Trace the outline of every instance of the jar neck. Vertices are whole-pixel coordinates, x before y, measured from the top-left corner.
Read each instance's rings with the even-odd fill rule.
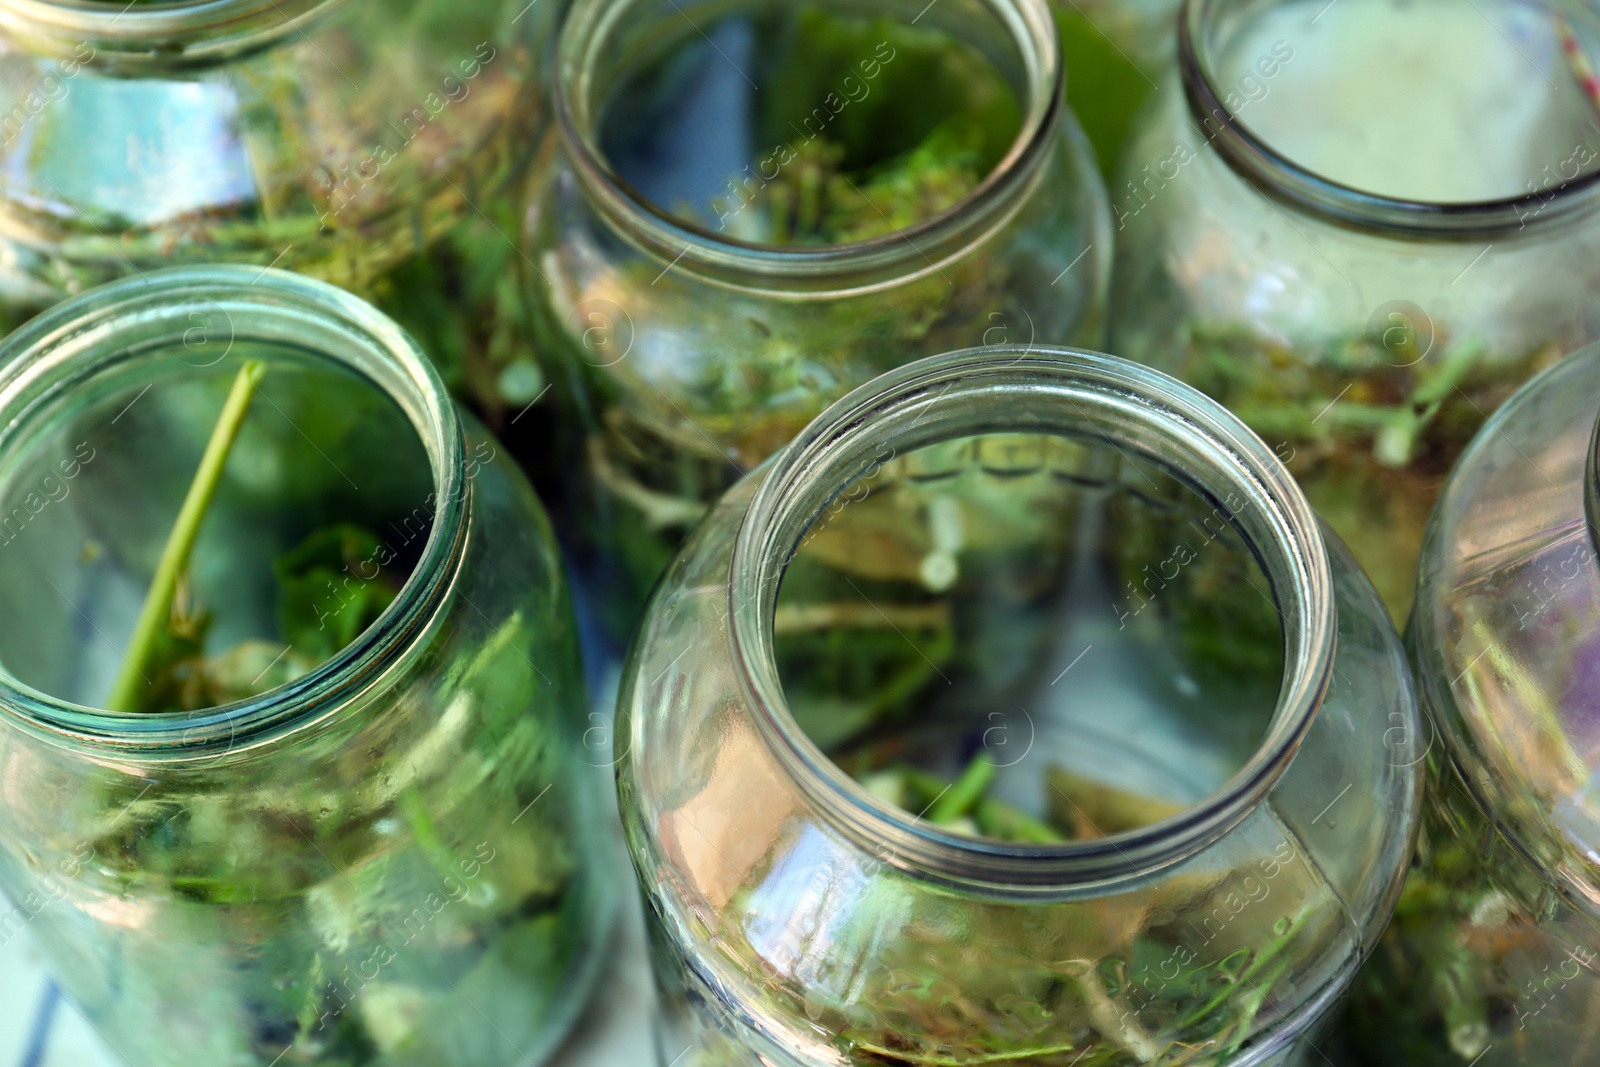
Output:
[[[728,595],[735,671],[766,742],[802,792],[833,823],[888,861],[951,881],[1025,892],[1086,890],[1142,875],[1194,855],[1243,821],[1275,787],[1309,729],[1329,683],[1337,624],[1330,566],[1317,521],[1302,493],[1273,453],[1231,413],[1199,392],[1157,372],[1112,357],[1060,348],[1005,349],[983,348],[920,360],[864,386],[834,404],[774,459],[743,520],[733,549]],[[783,573],[810,528],[844,492],[890,457],[956,438],[994,432],[1052,434],[1095,441],[1161,465],[1216,501],[1243,501],[1231,509],[1238,531],[1265,569],[1275,595],[1285,646],[1284,672],[1272,718],[1257,750],[1223,787],[1177,816],[1144,828],[1100,839],[1056,845],[1019,845],[955,834],[876,799],[835,765],[805,736],[788,709],[776,665],[773,625]]]
[[[1332,180],[1287,159],[1270,142],[1251,131],[1225,102],[1231,92],[1219,73],[1218,58],[1244,22],[1283,0],[1185,0],[1179,19],[1179,63],[1187,106],[1202,135],[1232,169],[1267,195],[1291,207],[1341,225],[1389,236],[1479,240],[1511,236],[1533,228],[1568,224],[1573,214],[1588,211],[1600,201],[1600,170],[1580,175],[1553,188],[1501,199],[1471,202],[1429,202],[1377,195]],[[1580,5],[1554,0],[1548,6],[1557,14],[1570,7],[1570,17],[1577,21],[1584,13]]]
[[[306,25],[342,0],[173,0],[150,4],[120,0],[0,0],[0,34],[39,54],[128,68],[202,65],[261,48],[303,31]]]
[[[813,246],[759,244],[730,239],[676,217],[643,195],[618,174],[600,146],[599,127],[610,95],[639,53],[623,40],[653,42],[677,33],[696,6],[671,4],[661,13],[646,11],[652,0],[580,0],[571,13],[561,35],[554,95],[556,120],[563,150],[589,205],[627,242],[677,271],[688,272],[712,284],[740,290],[761,289],[802,296],[867,292],[938,272],[1010,220],[1037,180],[1065,117],[1064,77],[1058,33],[1046,0],[976,0],[971,4],[1001,25],[1023,73],[1021,131],[999,163],[967,196],[947,210],[884,236],[845,244]],[[937,25],[941,14],[935,5],[923,11],[921,28]],[[728,3],[707,3],[709,19],[729,12]]]
[[[396,597],[375,622],[332,658],[290,683],[245,701],[195,712],[125,713],[104,711],[60,700],[21,683],[0,666],[0,719],[48,741],[150,760],[210,758],[270,740],[334,713],[413,655],[446,595],[464,553],[471,503],[462,427],[448,392],[425,356],[399,326],[363,301],[330,285],[290,273],[235,265],[159,270],[101,287],[40,315],[0,343],[0,470],[28,450],[69,397],[99,388],[111,375],[166,352],[182,351],[197,329],[228,333],[228,349],[276,349],[307,353],[358,376],[390,399],[417,432],[432,473],[432,526],[417,563]]]

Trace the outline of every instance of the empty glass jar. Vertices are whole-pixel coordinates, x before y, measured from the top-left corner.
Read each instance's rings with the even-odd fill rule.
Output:
[[[659,1062],[686,1065],[1092,1064],[1320,1062],[1309,1043],[1386,922],[1407,865],[1419,801],[1418,711],[1400,643],[1374,591],[1269,450],[1221,406],[1168,377],[1111,357],[1054,348],[971,350],[914,362],[845,396],[715,505],[653,593],[626,667],[619,706],[620,797],[631,849],[650,907],[666,1007]]]
[[[1600,633],[1600,577],[1595,540],[1600,511],[1596,428],[1600,415],[1600,350],[1591,347],[1545,372],[1513,397],[1477,436],[1445,487],[1425,540],[1411,635],[1421,695],[1438,729],[1430,752],[1431,788],[1418,860],[1389,930],[1359,982],[1349,1024],[1372,1064],[1550,1067],[1591,1063],[1600,1017],[1600,794],[1596,790],[1596,709],[1600,678],[1588,657]]]
[[[733,5],[651,0],[588,0],[575,6],[559,46],[554,143],[536,171],[530,254],[539,267],[533,308],[568,437],[550,477],[561,486],[556,521],[598,591],[613,633],[628,633],[653,582],[716,496],[785,442],[834,398],[911,356],[976,344],[1099,343],[1110,250],[1104,191],[1081,131],[1063,103],[1059,41],[1044,0],[838,3],[827,0],[747,0]]]
[[[562,4],[504,0],[396,0],[380,4],[314,0],[187,0],[159,4],[106,0],[0,0],[0,335],[52,303],[100,282],[165,265],[217,261],[270,264],[328,280],[378,302],[421,337],[453,389],[470,394],[491,421],[522,408],[541,388],[524,331],[515,246],[520,181],[548,109],[538,79]]]
[[[476,422],[458,415],[433,368],[397,325],[349,294],[300,276],[239,266],[172,269],[102,287],[42,315],[0,344],[0,595],[22,624],[0,630],[0,930],[32,929],[57,982],[120,1057],[134,1067],[181,1064],[495,1067],[542,1060],[562,1038],[593,984],[614,896],[598,855],[601,785],[579,745],[585,712],[570,603],[549,523],[522,475]],[[194,486],[212,468],[220,473],[193,524]],[[175,576],[167,554],[188,529],[193,546]],[[219,429],[234,433],[214,468]]]
[[[1600,334],[1600,220],[1594,213],[1600,154],[1600,116],[1588,57],[1600,58],[1600,18],[1591,6],[1561,0],[1459,4],[1443,0],[1190,0],[1181,18],[1181,77],[1171,79],[1143,119],[1110,192],[1119,245],[1111,330],[1115,351],[1169,371],[1227,404],[1270,444],[1296,476],[1318,513],[1345,539],[1398,619],[1407,617],[1423,526],[1449,467],[1487,417],[1522,381]]]

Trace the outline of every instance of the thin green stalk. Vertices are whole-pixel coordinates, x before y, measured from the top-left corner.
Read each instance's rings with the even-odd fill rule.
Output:
[[[973,816],[984,835],[1018,843],[1049,844],[1063,843],[1070,840],[1047,824],[992,798],[985,797],[973,808]]]
[[[980,829],[988,836],[1021,843],[1054,844],[1070,840],[1050,826],[1001,801],[985,796],[976,803],[971,812]],[[907,788],[926,799],[938,796],[947,784],[937,776],[909,767],[898,768]]]
[[[928,814],[928,820],[936,824],[945,824],[964,816],[983,798],[996,776],[997,768],[986,752],[981,752],[971,762],[959,778],[934,804]]]
[[[266,367],[258,361],[246,361],[237,374],[165,546],[106,705],[110,711],[141,711],[142,694],[148,686],[147,669],[164,624],[170,616],[179,578],[185,573],[202,522],[218,485],[232,447]]]

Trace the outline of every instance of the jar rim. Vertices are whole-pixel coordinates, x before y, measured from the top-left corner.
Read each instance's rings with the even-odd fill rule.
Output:
[[[894,862],[955,882],[1024,891],[1084,890],[1147,874],[1193,855],[1241,823],[1274,788],[1307,735],[1329,686],[1338,625],[1332,571],[1319,523],[1289,472],[1263,441],[1222,405],[1166,374],[1105,354],[1061,347],[973,348],[918,360],[864,385],[833,404],[772,460],[741,522],[731,556],[727,606],[735,675],[761,734],[796,783],[845,831]],[[1147,442],[1158,441],[1165,454],[1155,462],[1172,465],[1210,492],[1228,485],[1250,504],[1239,530],[1269,571],[1285,644],[1283,675],[1272,719],[1252,756],[1219,789],[1165,821],[1103,838],[1057,844],[1017,844],[961,835],[920,819],[876,797],[840,769],[802,730],[789,711],[777,669],[773,632],[779,585],[802,535],[830,503],[881,460],[882,443],[892,441],[892,453],[980,432],[1068,433],[1045,428],[1040,412],[1055,407],[1061,423],[1119,449],[1152,454]],[[976,423],[955,421],[949,411],[981,399],[999,412]],[[878,460],[861,464],[876,445]]]
[[[1177,22],[1179,67],[1187,105],[1194,121],[1229,166],[1260,191],[1290,206],[1354,229],[1447,239],[1485,238],[1517,232],[1530,225],[1548,225],[1577,211],[1593,208],[1600,199],[1600,169],[1582,174],[1554,189],[1489,200],[1451,202],[1414,200],[1377,194],[1327,178],[1290,160],[1249,128],[1225,102],[1227,93],[1214,75],[1208,28],[1219,7],[1233,0],[1185,0]]]
[[[20,681],[0,662],[0,717],[54,742],[110,748],[143,758],[187,759],[224,745],[229,752],[278,736],[338,710],[402,660],[435,614],[463,554],[470,500],[462,425],[442,380],[420,348],[400,326],[363,300],[330,284],[277,269],[228,264],[155,270],[100,286],[42,313],[0,342],[0,455],[27,444],[32,417],[121,363],[159,346],[180,344],[199,316],[220,311],[229,320],[234,345],[244,339],[284,345],[309,323],[336,335],[344,350],[313,349],[314,354],[353,373],[394,402],[415,430],[432,466],[433,521],[417,563],[392,602],[349,645],[301,677],[253,697],[192,712],[118,712],[86,706],[48,694]],[[125,347],[125,329],[140,328],[137,347]],[[254,327],[238,325],[247,312],[261,317]]]
[[[1008,30],[1028,81],[1023,124],[1002,159],[955,205],[894,232],[869,239],[830,245],[786,245],[743,241],[716,233],[665,210],[619,176],[596,139],[600,101],[593,97],[610,87],[592,85],[592,60],[640,0],[577,0],[561,31],[553,89],[555,123],[565,155],[590,200],[631,242],[678,265],[688,263],[717,278],[753,273],[802,281],[852,273],[911,268],[912,274],[935,273],[955,249],[965,249],[1007,221],[1046,157],[1065,112],[1065,74],[1058,29],[1046,0],[978,0]]]
[[[340,0],[160,0],[154,3],[114,0],[0,0],[0,33],[26,42],[30,46],[57,53],[88,44],[94,54],[107,51],[122,63],[164,64],[205,61],[302,31],[304,25]]]

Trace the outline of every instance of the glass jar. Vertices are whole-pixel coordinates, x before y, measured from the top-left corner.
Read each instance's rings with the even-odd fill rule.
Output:
[[[588,997],[613,899],[594,832],[603,794],[579,747],[585,712],[569,598],[550,527],[527,482],[474,420],[458,414],[422,352],[394,323],[346,292],[284,272],[222,266],[165,270],[107,285],[43,314],[0,345],[0,590],[29,621],[0,633],[0,888],[8,897],[3,936],[29,926],[62,988],[122,1059],[133,1065],[495,1065],[536,1062],[551,1051]],[[199,652],[131,661],[150,693],[165,683],[164,710],[109,711],[108,683],[134,640],[128,637],[241,360],[261,374],[205,514],[163,632],[174,647],[190,640]],[[360,549],[327,558],[325,531]],[[305,651],[340,629],[318,665]]]
[[[168,265],[224,261],[276,266],[327,280],[377,302],[418,335],[454,390],[471,396],[492,423],[525,406],[543,386],[524,333],[516,247],[521,180],[549,108],[538,79],[563,4],[504,0],[397,0],[382,4],[313,0],[186,0],[157,4],[108,0],[2,0],[0,9],[0,335],[68,295],[123,275]]]
[[[1595,866],[1600,847],[1600,804],[1595,789],[1594,712],[1600,680],[1584,657],[1596,643],[1600,582],[1595,539],[1600,510],[1596,428],[1600,421],[1600,348],[1590,347],[1540,375],[1505,404],[1473,441],[1444,488],[1424,545],[1410,639],[1423,701],[1438,731],[1430,756],[1431,791],[1418,858],[1389,931],[1360,980],[1349,1026],[1374,1064],[1558,1067],[1592,1062],[1594,1029],[1600,1025],[1600,889]]]
[[[1536,371],[1600,336],[1600,224],[1594,216],[1600,123],[1585,56],[1600,57],[1600,19],[1591,7],[1559,0],[1458,5],[1440,0],[1278,0],[1190,0],[1180,22],[1180,73],[1144,114],[1111,194],[1118,242],[1111,331],[1114,351],[1175,374],[1225,403],[1271,444],[1297,478],[1320,516],[1345,539],[1399,621],[1408,614],[1423,526],[1446,472],[1490,412]]]
[[[560,39],[551,148],[536,168],[529,245],[541,272],[533,296],[541,356],[548,361],[568,437],[555,470],[557,525],[596,590],[613,634],[629,633],[651,585],[711,502],[839,395],[912,356],[983,343],[1100,342],[1110,249],[1104,192],[1083,136],[1063,102],[1058,41],[1045,0],[948,0],[935,5],[819,0],[748,0],[731,6],[662,0],[590,0],[576,5]],[[807,226],[807,206],[819,188],[837,191],[821,224]],[[899,171],[844,170],[857,156],[887,161]],[[988,171],[961,161],[985,153],[997,157]]]
[[[1420,721],[1401,645],[1374,591],[1265,446],[1219,405],[1170,378],[1112,357],[1055,348],[969,350],[911,363],[847,395],[720,500],[653,593],[624,674],[619,705],[620,798],[632,855],[648,900],[666,1003],[660,1062],[695,1065],[1286,1063],[1302,1052],[1389,916],[1410,851],[1421,789],[1413,749]]]

